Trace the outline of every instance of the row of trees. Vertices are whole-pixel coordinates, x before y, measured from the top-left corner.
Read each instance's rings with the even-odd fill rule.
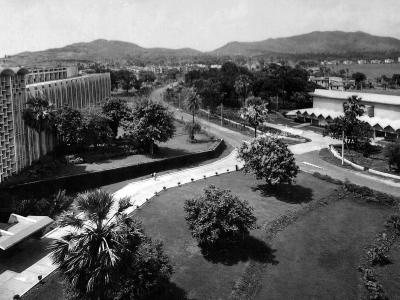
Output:
[[[72,150],[111,143],[117,137],[119,127],[123,126],[124,132],[124,138],[131,140],[133,144],[139,144],[143,149],[148,151],[153,154],[154,143],[166,141],[172,137],[175,131],[172,114],[163,105],[146,100],[139,101],[133,109],[129,107],[126,101],[118,98],[110,98],[103,104],[101,108],[91,108],[83,111],[66,106],[56,110],[45,97],[30,97],[27,102],[27,106],[23,113],[23,118],[26,124],[38,132],[40,149],[40,155],[42,155],[42,132],[47,131],[54,131],[58,136],[62,145]]]
[[[300,108],[311,103],[311,99],[308,94],[315,86],[308,81],[308,75],[306,70],[299,67],[292,68],[286,65],[270,64],[265,66],[263,70],[255,72],[250,71],[246,68],[238,66],[232,62],[226,62],[220,70],[213,69],[205,71],[194,71],[188,72],[185,76],[185,82],[188,86],[195,87],[197,91],[203,100],[203,108],[209,108],[213,110],[222,103],[226,106],[231,107],[242,107],[246,98],[252,94],[272,102],[272,97],[277,97],[281,100],[283,107],[296,107]]]
[[[128,93],[133,88],[138,91],[141,89],[144,83],[153,83],[156,79],[156,75],[151,71],[140,71],[138,75],[130,71],[125,69],[121,69],[116,71],[110,70],[111,88],[113,90],[121,88]]]

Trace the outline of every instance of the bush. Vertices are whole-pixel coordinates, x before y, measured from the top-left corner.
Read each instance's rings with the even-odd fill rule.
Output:
[[[233,196],[228,190],[222,190],[211,185],[204,190],[204,195],[196,199],[186,200],[184,205],[184,209],[186,213],[186,220],[194,238],[196,238],[200,245],[214,245],[220,242],[233,241],[237,241],[244,238],[249,234],[249,230],[256,228],[256,218],[253,214],[253,210],[249,205],[247,201],[241,201],[237,196]]]
[[[388,250],[388,247],[386,246],[379,246],[371,249],[367,252],[367,254],[373,266],[374,265],[385,265],[391,262],[386,254]]]
[[[189,135],[191,141],[193,141],[195,138],[195,134],[201,132],[201,125],[199,123],[195,122],[196,123],[188,122],[186,123],[185,124],[184,129]]]
[[[20,214],[24,216],[31,215],[45,215],[53,218],[65,210],[67,210],[73,202],[73,198],[67,195],[65,190],[60,190],[51,197],[47,198],[33,199],[27,199],[20,202],[15,209],[17,214]]]
[[[385,149],[385,155],[387,158],[387,160],[389,167],[390,170],[394,164],[397,170],[400,170],[400,143],[395,143],[397,144],[392,144],[387,146]]]
[[[239,150],[238,157],[245,162],[244,168],[245,172],[255,174],[257,179],[265,179],[266,182],[271,185],[275,185],[285,183],[291,184],[299,171],[299,167],[296,165],[293,153],[288,149],[286,144],[278,138],[269,136],[260,136],[247,143],[248,142],[243,143]]]

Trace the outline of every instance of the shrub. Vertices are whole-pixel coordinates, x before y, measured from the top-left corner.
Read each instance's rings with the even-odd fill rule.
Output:
[[[367,252],[367,254],[373,266],[374,265],[385,265],[391,262],[386,254],[388,250],[388,247],[386,246],[379,246],[371,249]]]
[[[268,184],[273,185],[284,183],[291,184],[297,175],[299,168],[295,163],[295,159],[293,153],[288,149],[286,144],[276,137],[266,136],[259,136],[251,141],[250,143],[243,143],[240,148],[238,155],[239,159],[243,160],[245,164],[244,169],[246,173],[253,173],[257,179],[264,179]]]
[[[184,209],[186,213],[186,218],[193,237],[196,238],[200,245],[211,245],[225,241],[236,241],[248,235],[250,230],[256,228],[256,218],[253,214],[253,210],[249,205],[247,201],[241,201],[238,197],[233,195],[227,190],[222,190],[211,185],[204,190],[204,195],[196,199],[186,200],[184,205]]]
[[[393,165],[398,169],[396,170],[400,170],[400,143],[395,143],[397,144],[392,144],[387,146],[385,149],[384,153],[387,158],[388,166],[389,164],[389,169],[391,169]]]
[[[385,225],[388,227],[390,227],[400,232],[400,215],[396,214],[397,215],[391,215],[389,219],[386,221]]]
[[[54,217],[58,215],[69,208],[73,201],[73,198],[67,195],[65,190],[60,190],[52,196],[54,197],[35,199],[27,199],[22,201],[17,205],[16,210],[17,213],[25,216],[28,215],[46,215],[52,217]]]
[[[201,132],[201,125],[199,123],[195,122],[196,123],[188,122],[186,123],[185,124],[184,129],[189,135],[191,141],[193,141],[195,138],[195,134]]]

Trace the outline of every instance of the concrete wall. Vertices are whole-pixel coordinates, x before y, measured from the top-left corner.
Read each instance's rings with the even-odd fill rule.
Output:
[[[30,74],[27,70],[21,71],[8,69],[6,70],[0,70],[0,183],[8,177],[26,167],[30,165],[34,161],[40,158],[39,141],[39,134],[24,124],[22,115],[29,95],[45,95],[49,101],[57,107],[67,105],[78,109],[82,109],[87,107],[100,105],[106,98],[110,97],[111,90],[110,73],[93,74],[80,77],[76,77],[30,84],[26,85],[27,79],[31,80]],[[42,154],[46,154],[53,149],[56,143],[56,138],[52,132],[42,132]]]

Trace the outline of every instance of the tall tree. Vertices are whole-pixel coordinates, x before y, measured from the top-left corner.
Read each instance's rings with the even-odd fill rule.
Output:
[[[138,141],[153,155],[155,142],[164,142],[173,137],[175,130],[172,113],[169,112],[168,109],[159,103],[157,103],[147,100],[138,103],[127,120],[123,122],[123,126],[126,132],[124,135]]]
[[[362,99],[358,97],[354,95],[349,97],[347,101],[343,103],[344,115],[334,119],[332,123],[328,125],[324,132],[324,135],[329,135],[336,139],[342,139],[344,133],[344,142],[347,146],[351,146],[357,149],[358,148],[366,143],[369,144],[372,134],[371,128],[369,124],[359,119],[364,113],[364,106],[361,102]]]
[[[110,125],[111,129],[113,132],[114,137],[117,137],[118,133],[118,129],[121,123],[121,121],[128,117],[130,112],[130,109],[127,104],[126,100],[111,97],[106,100],[102,107],[103,114],[105,114],[110,120]]]
[[[83,117],[80,111],[69,106],[65,106],[57,110],[55,118],[55,126],[57,130],[57,134],[62,138],[63,145],[72,146],[76,146],[82,142],[82,137],[81,132],[83,125]]]
[[[193,119],[193,125],[195,122],[195,116],[196,112],[200,109],[200,107],[202,100],[200,96],[194,88],[192,88],[188,90],[185,96],[185,105],[188,110],[191,111]]]
[[[39,150],[39,155],[42,156],[43,152],[42,137],[42,133],[48,130],[53,128],[54,122],[55,112],[54,107],[43,95],[38,96],[29,96],[28,101],[27,99],[26,107],[23,112],[23,119],[26,125],[31,128],[35,130],[38,134]]]
[[[240,114],[241,118],[247,121],[250,126],[254,128],[254,136],[257,137],[257,128],[264,122],[268,119],[268,111],[266,103],[264,103],[262,99],[258,97],[251,96],[246,99],[245,105],[246,106],[241,109]]]
[[[126,92],[127,94],[134,86],[136,89],[135,85],[138,80],[135,75],[135,74],[131,72],[128,70],[119,70],[117,76],[119,80],[119,83],[121,86]]]
[[[275,137],[267,136],[260,136],[247,143],[248,142],[243,143],[239,150],[238,157],[245,162],[244,169],[246,173],[253,173],[257,179],[263,179],[271,186],[284,183],[291,184],[299,171],[299,167],[296,165],[293,153],[288,149],[286,144],[281,140]]]
[[[236,92],[240,99],[244,102],[246,98],[249,94],[252,88],[252,81],[250,77],[250,76],[243,74],[241,76],[240,74],[236,80],[235,79],[234,87]]]

